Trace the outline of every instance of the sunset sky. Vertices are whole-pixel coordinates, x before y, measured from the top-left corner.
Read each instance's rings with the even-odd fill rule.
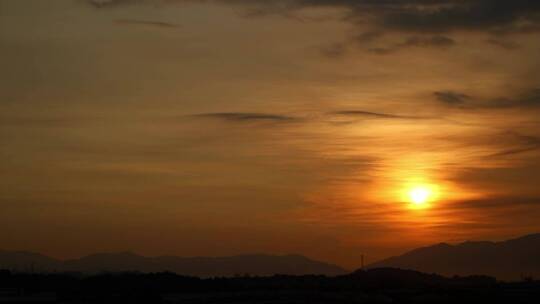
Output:
[[[0,248],[39,252],[63,259],[98,252],[132,251],[144,255],[217,256],[247,253],[300,254],[352,268],[359,266],[362,252],[369,263],[429,243],[503,239],[540,231],[540,1],[512,0],[147,0],[0,0]]]

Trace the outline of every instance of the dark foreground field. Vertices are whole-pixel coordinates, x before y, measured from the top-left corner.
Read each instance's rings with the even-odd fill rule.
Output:
[[[316,276],[284,276],[260,277],[240,276],[233,278],[223,278],[203,279],[181,276],[170,273],[144,274],[135,273],[105,274],[86,276],[78,274],[25,274],[0,271],[0,303],[191,303],[393,303],[540,303],[540,282],[531,280],[511,283],[499,282],[492,278],[481,276],[446,278],[440,276],[411,271],[384,268],[357,272],[347,275],[334,277]]]

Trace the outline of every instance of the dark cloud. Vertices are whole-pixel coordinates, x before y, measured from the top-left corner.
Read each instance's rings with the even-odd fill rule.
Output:
[[[179,26],[175,24],[166,22],[156,21],[143,20],[133,19],[118,19],[113,21],[116,22],[114,23],[121,25],[133,25],[148,26],[152,27],[169,28],[178,28]]]
[[[227,121],[236,122],[253,122],[258,121],[281,122],[293,121],[296,118],[289,116],[275,114],[261,113],[255,113],[233,112],[222,112],[220,113],[207,113],[192,115],[194,117],[216,119]]]
[[[367,50],[370,52],[379,55],[385,55],[390,54],[396,51],[396,49],[394,48],[385,48],[377,47],[375,48],[371,48]]]
[[[524,0],[375,0],[277,0],[273,1],[253,0],[213,0],[212,2],[228,4],[245,5],[258,16],[272,14],[291,16],[291,12],[300,10],[304,8],[323,7],[333,7],[347,10],[345,20],[355,23],[370,24],[375,27],[401,31],[426,32],[443,32],[455,30],[484,30],[504,32],[526,32],[537,31],[540,21],[540,1]],[[87,0],[96,7],[108,7],[139,2],[148,2],[152,0]],[[165,2],[210,2],[203,0],[173,0]]]
[[[347,52],[347,45],[344,43],[335,43],[330,45],[322,47],[320,50],[323,55],[330,58],[339,58],[344,56]]]
[[[483,156],[486,160],[490,159],[516,155],[529,152],[540,151],[540,137],[535,135],[519,133],[522,132],[528,132],[524,130],[517,131],[509,130],[501,132],[498,128],[493,131],[486,134],[478,135],[454,137],[442,136],[437,138],[438,140],[458,142],[460,143],[462,147],[474,147],[486,152]],[[479,125],[480,126],[489,128],[489,125]]]
[[[506,197],[493,197],[482,199],[470,200],[459,202],[452,204],[452,208],[455,209],[467,210],[472,209],[482,209],[497,208],[506,209],[510,206],[514,207],[525,206],[525,207],[532,206],[540,206],[540,197],[517,197],[508,196]],[[449,208],[446,205],[445,208]]]
[[[536,31],[540,22],[540,1],[518,0],[513,1],[503,0],[384,0],[380,1],[374,0],[297,0],[265,1],[232,1],[228,0],[227,3],[252,2],[265,3],[266,7],[273,10],[282,9],[292,10],[308,7],[336,7],[346,9],[348,13],[346,20],[364,23],[368,21],[375,26],[392,30],[422,32],[443,32],[455,30],[482,30],[512,32]]]
[[[354,37],[354,40],[359,43],[361,44],[370,43],[377,40],[383,36],[384,34],[384,32],[380,31],[366,31],[368,32],[364,32]]]
[[[485,109],[490,108],[494,109],[501,108],[501,109],[506,108],[520,107],[525,108],[533,108],[540,107],[540,88],[534,88],[526,91],[513,97],[501,97],[486,99],[473,98],[466,94],[460,92],[450,91],[438,91],[433,93],[437,100],[450,106],[457,106],[467,108],[472,108]]]
[[[385,13],[380,20],[384,26],[401,30],[422,31],[476,30],[488,30],[505,29],[510,30],[518,27],[517,22],[539,23],[540,19],[538,13],[540,10],[540,2],[536,1],[524,0],[509,1],[505,0],[457,0],[453,1],[431,1],[431,9],[413,5],[406,6],[406,2],[409,4],[414,1],[388,1],[393,3],[398,7],[395,10]]]
[[[453,46],[456,42],[450,38],[445,36],[437,35],[438,36],[424,37],[419,37],[417,36],[408,38],[405,42],[400,45],[403,47],[446,47]]]
[[[540,144],[539,144],[531,146],[520,148],[510,149],[496,153],[489,155],[489,157],[503,157],[515,155],[524,153],[529,152],[540,150]]]
[[[499,105],[504,107],[509,106],[515,106],[513,105],[532,107],[540,106],[540,88],[534,88],[522,94],[518,98],[512,99],[506,99],[504,98],[499,100],[494,103],[495,106]]]
[[[435,97],[440,101],[447,104],[452,105],[458,105],[463,104],[469,100],[470,96],[467,95],[459,92],[451,91],[436,91],[438,92],[434,92]]]
[[[537,219],[540,214],[540,197],[533,195],[523,195],[517,194],[513,195],[508,195],[492,196],[476,199],[467,199],[438,204],[432,211],[438,217],[446,220],[438,221],[428,224],[430,228],[436,231],[446,231],[450,233],[465,231],[472,234],[485,232],[496,233],[503,233],[509,226],[513,229],[531,229],[531,224],[535,225]]]
[[[493,189],[502,190],[509,194],[534,195],[538,195],[538,181],[540,177],[540,155],[530,155],[531,162],[516,163],[512,166],[481,167],[465,167],[449,179],[455,182],[486,193],[492,193]]]
[[[502,97],[493,99],[486,102],[481,105],[482,107],[493,108],[501,108],[522,107],[527,108],[536,107],[540,107],[540,88],[534,88],[536,89],[531,89],[515,97]]]
[[[143,0],[87,0],[87,2],[97,8],[102,8],[118,6],[128,4],[138,3],[141,2],[146,2]]]
[[[508,133],[513,137],[513,141],[508,143],[508,145],[513,147],[511,147],[502,151],[490,155],[487,157],[494,158],[511,156],[524,153],[536,151],[540,150],[540,137],[519,134],[512,132]]]
[[[500,47],[507,50],[513,50],[519,48],[519,46],[517,43],[503,39],[495,38],[491,38],[486,40],[486,42],[490,44],[495,46]]]
[[[413,47],[432,48],[445,48],[450,47],[456,44],[454,40],[450,38],[445,36],[438,35],[436,36],[431,36],[427,37],[421,36],[415,36],[407,38],[405,41],[387,47],[383,47],[371,48],[367,50],[375,54],[384,55],[394,53],[400,50]]]
[[[426,119],[426,117],[416,116],[397,115],[393,114],[382,113],[366,111],[358,110],[347,110],[343,111],[340,111],[332,112],[329,114],[334,115],[354,117],[374,118],[387,119]]]

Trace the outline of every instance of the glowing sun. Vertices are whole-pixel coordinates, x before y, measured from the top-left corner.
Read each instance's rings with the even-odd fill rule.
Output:
[[[427,185],[420,185],[416,186],[410,187],[407,193],[408,199],[412,206],[416,208],[423,208],[427,207],[429,202],[433,201],[437,195],[436,187]]]
[[[422,204],[426,203],[430,196],[431,192],[428,188],[421,187],[418,187],[411,189],[409,193],[409,197],[412,203],[417,204]]]

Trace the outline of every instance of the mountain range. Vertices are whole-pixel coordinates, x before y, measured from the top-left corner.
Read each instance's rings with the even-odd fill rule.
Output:
[[[331,275],[345,274],[347,271],[335,265],[313,260],[300,255],[272,255],[258,254],[221,257],[198,257],[186,258],[173,256],[147,257],[128,252],[120,253],[103,253],[86,256],[78,259],[64,260],[59,260],[35,253],[18,251],[0,251],[0,268],[29,272],[81,272],[85,273],[134,271],[145,272],[172,272],[182,275],[205,277],[233,276],[246,274],[260,276],[265,276],[277,274],[296,275],[312,274]]]
[[[532,234],[518,238],[499,242],[480,241],[476,242],[470,241],[454,245],[443,243],[416,249],[399,256],[393,257],[368,265],[368,268],[377,268],[386,267],[415,270],[422,272],[442,274],[447,276],[460,275],[487,275],[506,280],[514,280],[526,277],[540,277],[540,234]]]
[[[182,275],[205,277],[245,275],[266,276],[277,274],[294,275],[317,274],[333,276],[345,274],[349,271],[335,265],[310,259],[300,255],[272,255],[258,254],[223,257],[196,257],[188,258],[172,256],[146,257],[129,252],[119,253],[105,253],[95,254],[76,259],[64,260],[55,259],[36,253],[17,251],[0,251],[0,269],[9,269],[28,272],[80,272],[87,273],[132,271],[147,272],[172,272]],[[540,277],[540,234],[533,234],[501,242],[479,241],[469,241],[453,245],[445,243],[415,249],[399,256],[393,257],[368,265],[366,269],[385,268],[396,268],[450,276],[486,275],[505,280],[514,280],[526,277]]]

